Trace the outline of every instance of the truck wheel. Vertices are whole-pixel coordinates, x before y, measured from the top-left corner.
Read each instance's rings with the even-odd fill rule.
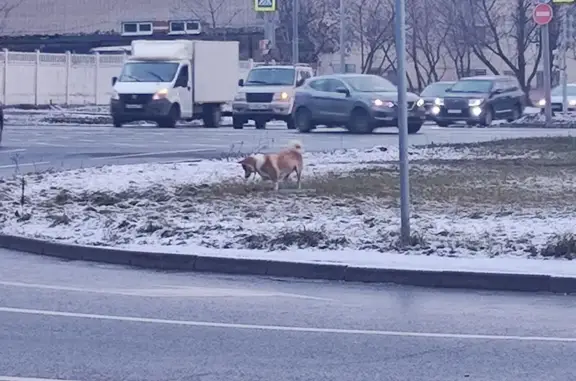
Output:
[[[409,123],[407,127],[408,131],[408,134],[415,134],[419,132],[423,125],[423,123]]]
[[[296,126],[293,118],[291,117],[289,117],[286,121],[287,127],[289,130],[293,130],[296,129]]]
[[[440,121],[436,121],[436,124],[440,127],[448,127],[450,124],[447,122]]]
[[[264,120],[255,120],[255,128],[259,130],[262,130],[266,128],[266,123],[268,123]]]
[[[308,109],[304,108],[300,108],[296,111],[295,118],[295,123],[298,130],[302,133],[307,133],[313,130],[315,126],[312,121],[312,114]]]
[[[123,121],[117,118],[113,118],[113,126],[117,128],[118,128],[122,127],[123,123]]]
[[[236,129],[243,129],[244,127],[244,120],[242,120],[238,118],[233,117],[233,128]]]
[[[491,124],[493,120],[493,111],[491,107],[489,107],[485,110],[484,115],[480,123],[481,126],[489,127]]]
[[[370,116],[366,110],[359,108],[355,108],[352,112],[350,119],[347,125],[347,129],[351,132],[361,134],[367,134],[371,133],[374,129],[374,125]]]
[[[205,128],[218,128],[220,125],[222,115],[220,105],[207,104],[203,106],[203,117],[202,115],[203,123]]]
[[[164,128],[175,128],[176,124],[176,123],[180,118],[180,110],[178,105],[173,105],[170,110],[167,117],[164,118],[159,121],[158,122],[159,127]]]

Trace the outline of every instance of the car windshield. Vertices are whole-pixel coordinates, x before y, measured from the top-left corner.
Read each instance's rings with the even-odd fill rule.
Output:
[[[429,97],[432,96],[439,96],[443,95],[446,90],[447,89],[454,85],[454,83],[450,82],[446,82],[448,83],[434,83],[429,85],[424,89],[420,95]]]
[[[256,86],[279,85],[287,85],[291,86],[294,85],[295,79],[295,69],[291,68],[258,68],[250,71],[245,82],[245,86]]]
[[[374,75],[364,75],[362,76],[357,76],[345,77],[341,78],[355,91],[360,92],[396,92],[397,88],[389,81],[381,77]]]
[[[562,86],[558,86],[554,88],[551,93],[552,96],[562,96],[563,94],[562,90]],[[567,92],[568,96],[576,96],[576,85],[570,86],[571,85],[567,86]]]
[[[449,92],[452,93],[456,92],[457,93],[489,93],[492,87],[493,81],[489,80],[461,80],[452,86]]]
[[[179,65],[178,63],[166,62],[127,62],[124,66],[117,82],[170,82],[173,80]]]

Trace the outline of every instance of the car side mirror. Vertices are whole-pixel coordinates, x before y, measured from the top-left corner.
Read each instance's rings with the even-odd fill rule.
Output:
[[[243,87],[244,85],[244,79],[239,79],[238,84],[238,86]]]
[[[339,87],[341,88],[337,88],[336,91],[338,93],[345,94],[346,96],[350,96],[350,94],[349,90],[343,87]]]
[[[119,78],[115,76],[113,78],[112,76],[111,84],[112,82],[112,86],[114,86],[118,79]]]
[[[493,95],[497,95],[503,93],[503,90],[501,89],[495,89],[497,90],[493,90],[491,94]]]

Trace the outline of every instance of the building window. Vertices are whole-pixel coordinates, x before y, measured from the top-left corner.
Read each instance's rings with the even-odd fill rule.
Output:
[[[485,69],[472,69],[471,71],[473,76],[482,76],[487,75],[487,70]]]
[[[179,35],[188,34],[188,35],[193,34],[195,35],[200,34],[201,30],[200,23],[193,21],[171,21],[170,24],[169,34],[175,35]]]
[[[151,22],[129,22],[125,23],[122,23],[122,35],[127,36],[149,35],[153,35],[153,26]]]

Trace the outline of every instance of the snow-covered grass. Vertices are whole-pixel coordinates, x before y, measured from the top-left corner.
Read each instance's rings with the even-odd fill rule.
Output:
[[[5,120],[7,125],[21,126],[40,125],[85,125],[112,126],[112,120],[108,106],[87,105],[82,106],[65,107],[54,105],[35,109],[27,108],[6,107],[5,111]],[[178,125],[187,126],[199,126],[203,123],[199,120],[195,120],[190,122],[182,122]],[[130,125],[155,126],[155,124],[150,122],[135,122]],[[222,125],[231,125],[232,122],[230,117],[222,117]],[[230,109],[225,106],[224,110]]]
[[[228,256],[256,251],[260,257],[307,256],[312,260],[342,261],[349,255],[351,261],[364,262],[384,257],[389,264],[391,253],[464,258],[576,258],[576,241],[574,219],[576,192],[576,139],[569,137],[504,140],[484,143],[412,147],[410,151],[412,199],[412,247],[401,247],[398,242],[399,229],[397,151],[395,147],[375,147],[369,150],[352,150],[305,154],[306,165],[302,191],[295,190],[293,183],[285,183],[280,193],[271,192],[267,183],[245,183],[236,160],[218,160],[189,163],[112,166],[55,173],[43,173],[7,180],[0,184],[0,224],[1,232],[82,244],[193,253],[203,250]],[[24,204],[21,200],[22,179],[24,183]]]

